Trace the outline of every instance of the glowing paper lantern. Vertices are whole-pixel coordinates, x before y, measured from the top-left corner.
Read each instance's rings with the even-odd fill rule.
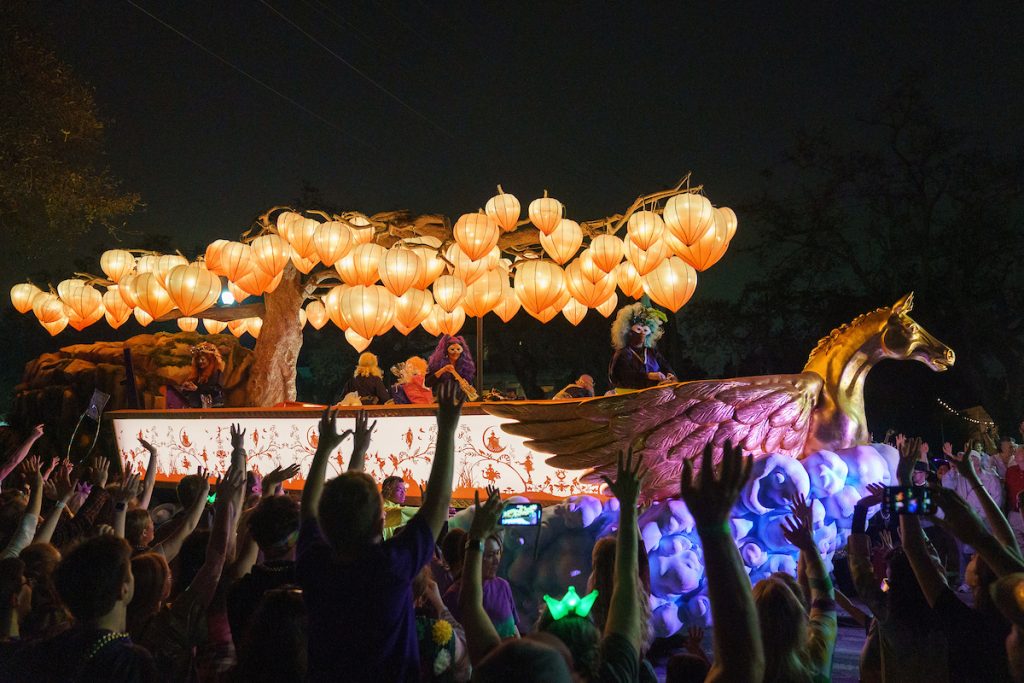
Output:
[[[561,219],[555,229],[548,235],[541,233],[540,242],[545,252],[556,262],[561,265],[570,260],[576,253],[582,244],[583,234],[582,230],[577,222],[567,219]]]
[[[443,275],[436,280],[433,286],[433,297],[436,303],[446,312],[450,312],[460,303],[464,296],[466,291],[466,286],[463,281],[456,277],[451,275]]]
[[[178,265],[171,271],[166,280],[166,288],[172,302],[180,311],[183,316],[190,317],[205,310],[216,304],[222,289],[220,278],[208,270],[202,264]]]
[[[684,193],[671,197],[666,203],[663,214],[664,222],[668,230],[686,245],[693,245],[713,221],[713,208],[709,200],[701,195],[690,193]]]
[[[629,261],[621,263],[617,266],[615,274],[617,283],[620,290],[628,297],[635,299],[640,299],[643,295],[643,285],[641,277],[636,269]]]
[[[321,329],[330,319],[324,305],[321,301],[313,300],[305,308],[306,317],[309,323],[317,330]]]
[[[226,322],[204,318],[202,322],[208,334],[214,335],[215,334],[219,334],[225,330],[228,325]]]
[[[666,259],[653,271],[642,278],[644,290],[652,300],[674,312],[678,311],[693,296],[697,283],[697,275],[695,270],[679,257],[673,256]]]
[[[640,276],[646,275],[659,265],[669,254],[669,249],[663,240],[658,240],[651,245],[650,249],[646,250],[641,249],[631,240],[626,243],[626,258],[636,269]]]
[[[643,250],[648,250],[656,241],[660,239],[665,231],[665,224],[661,217],[651,211],[639,211],[632,214],[627,221],[627,234],[630,240],[638,247]]]
[[[591,240],[588,250],[596,267],[605,273],[611,273],[621,261],[624,255],[624,246],[622,240],[614,235],[605,234],[597,236]]]
[[[261,317],[251,317],[246,319],[246,331],[255,338],[258,339],[263,325],[263,321]]]
[[[118,292],[126,305],[130,308],[136,308],[138,305],[138,300],[135,291],[134,283],[138,276],[136,275],[130,275],[123,278],[118,285]]]
[[[198,329],[199,319],[194,317],[189,317],[179,317],[177,320],[177,325],[182,331],[189,332],[193,332]]]
[[[332,266],[349,252],[354,242],[351,230],[347,225],[339,221],[331,221],[320,224],[316,231],[313,240],[316,253],[322,263],[326,266]]]
[[[421,327],[430,335],[435,337],[440,335],[440,329],[437,323],[437,311],[440,311],[443,315],[443,310],[436,306],[436,304],[431,307],[429,315],[421,322]]]
[[[355,332],[366,339],[370,339],[390,328],[394,319],[396,303],[396,297],[382,286],[364,286],[358,285],[345,290],[341,297],[341,305],[344,311],[344,318]]]
[[[490,269],[492,257],[473,261],[456,243],[451,244],[446,253],[447,258],[453,265],[452,271],[454,275],[468,285],[474,282]]]
[[[514,289],[510,285],[506,285],[503,289],[502,295],[498,302],[492,310],[503,322],[508,323],[522,307]]]
[[[412,247],[423,263],[424,267],[420,277],[414,285],[415,288],[423,290],[430,286],[439,276],[445,272],[447,265],[438,252],[441,242],[433,238],[421,238],[425,241],[429,239],[437,245],[426,244]]]
[[[232,335],[239,338],[246,333],[248,319],[243,318],[241,319],[233,320],[228,322],[228,328]]]
[[[608,318],[616,310],[618,302],[618,295],[614,293],[608,299],[595,308],[603,317]]]
[[[21,283],[12,287],[11,292],[11,300],[14,307],[19,313],[26,313],[32,309],[32,302],[35,296],[41,292],[39,288],[30,283]]]
[[[85,286],[85,280],[72,278],[63,280],[57,285],[57,292],[59,297],[66,302],[72,295],[74,291]]]
[[[378,267],[378,274],[383,285],[396,296],[401,296],[411,288],[420,280],[424,266],[418,254],[413,250],[395,246],[387,250]]]
[[[556,199],[548,197],[548,193],[545,189],[543,198],[539,198],[532,201],[529,206],[528,213],[531,221],[544,235],[550,235],[554,230],[563,216],[564,206]]]
[[[136,262],[136,273],[139,274],[156,271],[160,256],[155,254],[148,254],[140,257]]]
[[[65,329],[67,327],[69,320],[67,316],[64,316],[52,322],[46,323],[41,322],[42,325],[51,336],[55,336]]]
[[[116,284],[124,277],[131,273],[135,267],[135,258],[129,251],[123,250],[115,249],[106,251],[101,255],[100,262],[100,267],[110,280]]]
[[[517,266],[514,278],[515,292],[523,306],[532,314],[536,314],[551,306],[566,292],[563,270],[550,261],[532,260],[521,263]]]
[[[374,243],[367,243],[356,246],[349,255],[352,259],[352,271],[355,277],[355,285],[370,286],[377,282],[379,275],[379,265],[387,250],[383,247]]]
[[[311,258],[302,258],[293,250],[290,255],[290,259],[296,270],[304,274],[307,274],[320,262],[318,256],[314,253]],[[279,276],[283,274],[283,270],[279,275]]]
[[[282,271],[290,258],[291,252],[287,242],[279,235],[269,234],[260,236],[253,240],[250,246],[253,260],[257,267],[272,277]],[[292,221],[292,227],[298,222]]]
[[[133,284],[136,297],[138,301],[137,307],[154,319],[158,319],[173,310],[174,304],[167,291],[160,283],[156,273],[148,272],[137,276]]]
[[[242,302],[251,295],[236,284],[236,283],[229,281],[227,287],[233,298],[236,304]]]
[[[577,260],[582,274],[588,281],[596,283],[604,279],[608,274],[597,266],[594,261],[590,249],[586,249],[580,255]]]
[[[218,239],[211,243],[207,248],[205,252],[205,264],[208,270],[219,275],[226,275],[222,268],[221,261],[222,248],[229,243],[228,240]]]
[[[82,330],[94,323],[104,316],[104,310],[102,304],[92,311],[89,316],[80,316],[69,310],[67,316],[68,324],[78,331]]]
[[[473,284],[467,287],[461,304],[466,314],[473,317],[481,317],[491,310],[500,301],[504,288],[508,287],[507,275],[499,268],[488,272]]]
[[[61,297],[70,311],[69,316],[73,323],[81,323],[86,320],[94,322],[103,316],[102,294],[92,286],[84,285],[75,287],[69,292],[67,297]]]
[[[439,307],[435,306],[434,313],[437,326],[440,332],[449,335],[455,335],[460,331],[465,322],[466,316],[464,309],[460,306],[456,306],[452,311],[448,312]]]
[[[153,272],[157,275],[160,284],[166,288],[167,284],[167,279],[171,271],[176,267],[182,265],[188,265],[188,260],[179,254],[167,254],[159,257],[156,263],[156,267]]]
[[[488,200],[485,206],[485,212],[495,220],[503,232],[510,232],[516,229],[521,211],[520,201],[512,194],[504,193],[499,184],[498,194]]]
[[[258,296],[268,290],[273,282],[276,276],[269,274],[259,267],[254,265],[246,274],[233,283],[240,289],[248,295]]]
[[[277,215],[276,224],[278,235],[287,241],[291,239],[291,227],[295,221],[305,219],[301,214],[290,211],[284,211]]]
[[[103,295],[104,314],[108,323],[113,329],[117,329],[125,323],[131,316],[133,309],[126,304],[119,290],[119,285],[111,285]]]
[[[575,260],[565,269],[565,281],[568,291],[575,300],[587,307],[596,307],[613,295],[615,290],[616,282],[615,278],[609,275],[605,275],[596,282],[592,282],[584,276],[581,265],[579,260]]]
[[[133,314],[136,320],[140,325],[144,327],[148,326],[152,321],[153,323],[154,318],[140,308],[134,308]]]
[[[730,243],[734,236],[738,226],[738,219],[734,211],[728,207],[722,207],[718,209],[726,219],[727,230],[726,241]]]
[[[430,292],[411,288],[396,300],[396,328],[400,323],[403,328],[411,329],[422,323],[425,318],[429,315],[435,303]]]
[[[588,311],[588,307],[571,297],[569,301],[563,308],[562,313],[573,326],[577,326],[583,319]]]
[[[320,223],[314,219],[304,218],[292,221],[289,227],[289,232],[287,240],[296,254],[298,254],[300,258],[308,260],[312,258],[316,253],[315,239]]]
[[[486,256],[497,244],[500,233],[500,229],[496,220],[486,213],[468,213],[462,215],[456,222],[453,231],[455,241],[471,260],[477,261]]]
[[[728,231],[727,218],[717,208],[713,213],[714,218],[711,224],[695,243],[685,249],[679,256],[693,267],[699,271],[707,270],[721,259],[727,251],[729,243],[727,239]]]
[[[348,329],[349,324],[344,315],[345,312],[342,305],[342,298],[344,294],[351,287],[348,285],[340,285],[332,288],[323,299],[324,306],[328,316],[334,324],[342,330]]]
[[[375,230],[371,223],[366,217],[359,215],[352,215],[348,220],[348,224],[352,232],[354,242],[354,246],[374,242]]]
[[[230,281],[236,282],[249,273],[255,266],[251,246],[238,242],[229,242],[220,249],[219,265],[222,272]]]
[[[347,342],[358,352],[362,352],[371,344],[371,339],[365,338],[360,335],[350,328],[350,329],[345,330],[345,337]]]

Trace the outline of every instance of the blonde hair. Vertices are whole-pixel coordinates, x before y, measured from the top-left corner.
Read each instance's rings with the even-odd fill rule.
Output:
[[[403,384],[411,381],[412,377],[418,375],[425,375],[427,372],[427,364],[426,360],[418,356],[413,356],[400,365],[400,370],[399,379]]]
[[[383,377],[383,372],[379,367],[377,358],[373,353],[365,352],[360,355],[357,366],[355,370],[355,376],[370,376]]]

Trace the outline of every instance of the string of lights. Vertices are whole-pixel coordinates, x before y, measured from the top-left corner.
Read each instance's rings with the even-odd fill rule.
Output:
[[[975,424],[987,426],[996,424],[993,421],[981,420],[965,415],[953,408],[943,400],[940,398],[936,398],[937,402],[950,413],[964,420]]]

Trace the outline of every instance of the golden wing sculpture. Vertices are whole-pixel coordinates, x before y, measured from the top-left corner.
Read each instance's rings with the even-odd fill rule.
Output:
[[[557,454],[546,461],[553,466],[568,469],[591,469],[586,478],[591,481],[603,474],[614,477],[617,453],[632,444],[636,453],[644,455],[650,471],[644,493],[656,498],[677,495],[682,461],[700,453],[708,442],[714,445],[719,456],[722,444],[730,441],[753,453],[777,452],[799,457],[807,437],[811,414],[822,387],[822,378],[814,373],[799,374],[674,383],[626,394],[576,401],[487,404],[485,408],[490,414],[518,421],[502,426],[505,431],[528,438],[526,446],[537,451]]]

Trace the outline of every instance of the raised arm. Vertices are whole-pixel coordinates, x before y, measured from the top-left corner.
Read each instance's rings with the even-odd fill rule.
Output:
[[[114,505],[114,512],[113,527],[117,536],[124,538],[126,517],[128,509],[128,502],[137,495],[141,487],[138,473],[134,473],[126,470],[126,475],[121,487],[117,489],[113,497]]]
[[[933,490],[933,495],[944,514],[942,525],[964,543],[974,547],[980,558],[986,562],[995,574],[1001,577],[1011,573],[1024,572],[1024,561],[1016,554],[985,529],[984,525],[971,508],[956,492],[950,489],[941,488]]]
[[[605,628],[605,635],[616,634],[626,639],[635,649],[638,654],[641,650],[643,637],[641,630],[641,606],[637,600],[639,531],[637,525],[637,502],[642,480],[646,472],[641,469],[642,458],[634,458],[631,450],[619,455],[616,480],[612,482],[607,476],[602,478],[620,503],[620,515],[616,546],[614,580]]]
[[[337,411],[327,407],[321,417],[317,447],[303,490],[301,502],[301,519],[305,520],[317,517],[319,505],[325,479],[327,464],[332,454],[347,436],[351,435],[351,431],[337,433]]]
[[[685,460],[681,480],[681,495],[696,522],[704,553],[708,592],[711,604],[715,663],[705,681],[757,681],[763,679],[765,662],[761,636],[750,583],[732,536],[729,518],[740,492],[750,477],[753,459],[743,456],[742,449],[728,444],[724,447],[720,471],[717,478],[713,464],[713,451],[710,443],[703,451],[701,469],[695,480],[692,460]]]
[[[38,456],[31,456],[24,464],[25,475],[31,486],[29,501],[14,534],[9,541],[8,545],[0,552],[0,559],[17,557],[23,549],[31,543],[36,532],[42,502],[43,488],[43,479]]]
[[[436,417],[438,430],[434,457],[422,506],[416,515],[424,515],[435,539],[438,537],[448,516],[454,472],[454,440],[464,400],[456,384],[449,383],[439,387],[437,391],[438,408]]]
[[[368,450],[377,422],[376,419],[372,424],[368,424],[368,413],[364,410],[360,410],[356,416],[353,437],[353,450],[348,469],[350,471],[364,471],[365,467],[365,456]]]
[[[868,488],[869,494],[858,501],[855,505],[851,533],[848,539],[848,560],[853,581],[858,595],[876,615],[884,618],[887,614],[885,602],[882,598],[878,580],[874,573],[870,558],[871,548],[870,539],[866,532],[868,509],[882,502],[884,487],[880,484],[870,484]]]
[[[74,482],[70,478],[70,471],[67,467],[60,465],[54,472],[48,481],[44,484],[44,488],[51,499],[55,500],[55,504],[43,523],[36,532],[33,542],[38,543],[49,543],[68,503],[74,493]]]
[[[928,550],[926,538],[917,515],[900,514],[900,526],[902,547],[923,593],[930,606],[934,607],[948,587],[943,574],[932,560]],[[897,473],[900,486],[910,486],[912,482],[912,475],[914,464],[917,460],[921,438],[915,438],[899,442],[900,460]]]
[[[0,482],[6,479],[20,464],[28,454],[35,443],[44,434],[44,424],[38,424],[32,430],[29,435],[19,446],[8,460],[0,465]]]
[[[240,424],[232,424],[230,428],[230,436],[232,448],[231,457],[231,467],[244,473],[246,465],[246,453],[244,445],[246,430],[241,428]]]
[[[783,521],[782,528],[786,540],[799,549],[806,568],[811,594],[811,601],[807,650],[817,673],[828,676],[831,670],[837,631],[837,621],[834,590],[821,557],[808,520],[809,515],[800,514]],[[802,495],[794,503],[795,508],[802,506],[809,512]]]
[[[212,602],[226,559],[230,534],[234,532],[239,510],[238,504],[245,485],[245,471],[244,466],[240,469],[230,466],[218,487],[214,521],[208,544],[204,562],[186,591],[191,597],[206,607]]]
[[[488,488],[488,498],[482,506],[479,500],[479,492],[475,493],[475,512],[467,540],[463,567],[462,582],[459,598],[459,609],[465,633],[471,664],[476,665],[493,649],[500,644],[501,639],[483,607],[482,566],[483,551],[487,538],[496,530],[504,505],[496,488]]]
[[[150,455],[142,485],[142,490],[139,496],[138,508],[147,509],[151,500],[158,468],[158,454],[156,448],[145,440],[140,438],[140,444],[148,451]]]
[[[209,477],[209,472],[199,466],[198,473],[202,482],[201,488],[183,520],[167,538],[150,550],[154,552],[160,552],[169,563],[176,557],[184,542],[197,526],[206,508],[210,488]]]
[[[996,504],[984,486],[974,467],[970,454],[969,444],[965,444],[965,452],[953,455],[951,443],[946,442],[943,447],[943,452],[960,474],[968,483],[969,487],[976,495],[981,505],[990,529],[995,538],[1008,547],[1019,557],[1022,554],[1008,521]]]

